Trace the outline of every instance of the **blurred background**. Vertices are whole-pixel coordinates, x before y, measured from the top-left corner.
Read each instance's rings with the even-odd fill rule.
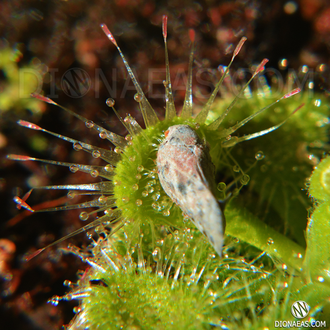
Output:
[[[218,65],[228,65],[233,49],[243,35],[249,38],[233,66],[234,69],[247,68],[259,63],[266,56],[269,60],[268,66],[285,77],[290,72],[309,72],[317,77],[315,88],[328,95],[330,50],[330,6],[327,0],[274,1],[158,1],[121,0],[115,1],[96,0],[40,1],[0,0],[0,217],[0,316],[2,329],[60,329],[63,324],[68,324],[74,315],[75,302],[60,302],[58,307],[46,302],[53,296],[65,294],[64,280],[76,281],[76,271],[85,269],[86,265],[78,258],[64,250],[69,242],[82,248],[90,243],[85,235],[81,234],[46,251],[28,262],[24,259],[26,255],[83,226],[77,210],[31,214],[27,211],[17,209],[13,200],[14,196],[22,197],[34,186],[88,182],[92,182],[92,178],[81,173],[72,174],[69,169],[35,162],[16,162],[6,158],[6,154],[20,154],[32,157],[87,164],[96,164],[97,160],[82,152],[73,152],[72,144],[52,136],[16,125],[19,119],[30,121],[51,131],[106,148],[110,147],[83,123],[62,110],[28,97],[31,92],[43,93],[57,102],[102,126],[120,134],[126,134],[119,121],[105,103],[108,97],[115,99],[117,111],[123,116],[130,112],[142,125],[142,118],[134,98],[135,90],[117,51],[101,30],[100,23],[106,23],[113,34],[135,73],[144,91],[160,117],[164,116],[164,95],[165,60],[162,30],[162,15],[168,15],[168,43],[171,71],[177,109],[181,107],[184,96],[190,46],[189,29],[194,29],[196,46],[194,72],[200,69],[201,75],[194,77],[194,94],[196,106],[204,103],[219,75]],[[65,191],[34,190],[26,202],[34,208],[56,207],[66,202]]]

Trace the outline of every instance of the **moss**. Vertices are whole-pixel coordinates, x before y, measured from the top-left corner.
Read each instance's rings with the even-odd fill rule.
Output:
[[[22,59],[22,54],[19,49],[13,49],[4,43],[0,49],[0,69],[3,73],[4,79],[1,83],[0,108],[0,112],[5,112],[9,110],[20,111],[27,109],[36,115],[40,115],[44,111],[45,107],[43,103],[38,100],[30,98],[31,93],[41,89],[42,80],[44,72],[42,72],[43,66],[39,63],[34,63],[31,61],[30,65],[21,67],[17,64]]]

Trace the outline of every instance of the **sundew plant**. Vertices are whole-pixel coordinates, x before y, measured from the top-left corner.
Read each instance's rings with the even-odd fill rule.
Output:
[[[181,111],[175,108],[167,45],[167,16],[162,19],[166,66],[164,119],[152,108],[114,37],[105,24],[100,25],[106,35],[117,48],[136,90],[135,98],[143,117],[145,129],[130,114],[123,118],[115,108],[115,99],[108,98],[105,103],[113,110],[129,134],[121,136],[39,94],[32,94],[33,97],[59,107],[84,122],[87,129],[97,132],[100,138],[109,141],[109,149],[103,148],[53,132],[25,120],[17,122],[20,126],[50,134],[70,143],[76,151],[90,153],[92,157],[102,159],[103,165],[88,165],[41,159],[20,155],[8,155],[9,159],[21,161],[35,161],[67,167],[73,172],[83,171],[100,180],[75,184],[46,186],[36,188],[67,190],[71,199],[85,194],[90,197],[89,201],[50,208],[42,211],[81,209],[80,219],[90,223],[60,240],[61,241],[82,232],[88,232],[91,239],[91,245],[85,250],[70,246],[69,250],[91,266],[78,278],[77,283],[65,282],[71,288],[64,297],[54,297],[49,301],[56,305],[61,300],[79,299],[76,316],[69,325],[70,329],[192,329],[273,329],[276,321],[313,323],[323,325],[329,323],[330,269],[329,216],[330,170],[329,157],[317,165],[327,142],[328,118],[328,100],[322,95],[304,93],[299,87],[294,87],[280,97],[274,97],[262,74],[268,60],[264,59],[253,69],[249,80],[237,88],[237,93],[218,100],[218,92],[231,78],[231,65],[247,39],[243,37],[234,50],[229,64],[221,70],[221,76],[212,93],[200,111],[193,103],[193,81],[194,31],[189,31],[191,46],[185,98]],[[223,247],[216,253],[210,234],[196,228],[188,207],[201,200],[200,192],[196,191],[195,200],[187,204],[183,213],[178,201],[168,196],[160,183],[156,159],[159,147],[166,137],[169,128],[176,125],[185,125],[191,128],[208,151],[211,165],[203,169],[205,176],[212,179],[214,199],[219,200],[225,234]],[[310,308],[302,320],[291,312],[291,306],[297,301],[304,301]],[[14,197],[18,206],[34,211],[27,201],[30,192],[23,197]],[[205,227],[211,220],[211,211],[206,204],[202,204]],[[256,90],[250,87],[253,79],[262,82]],[[48,247],[33,252],[28,258],[36,257]],[[182,180],[180,190],[185,190],[191,183]],[[313,207],[308,197],[306,186],[313,201]]]

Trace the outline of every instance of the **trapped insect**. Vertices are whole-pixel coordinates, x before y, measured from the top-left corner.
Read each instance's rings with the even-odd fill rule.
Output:
[[[192,220],[197,227],[209,240],[221,258],[222,255],[222,248],[224,236],[225,219],[215,195],[215,168],[211,160],[208,148],[201,140],[194,130],[189,125],[176,125],[170,127],[165,133],[165,140],[160,144],[157,156],[157,164],[160,183],[166,193]]]

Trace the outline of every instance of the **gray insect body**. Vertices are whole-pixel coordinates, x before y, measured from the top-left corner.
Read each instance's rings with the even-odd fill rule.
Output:
[[[224,236],[225,219],[215,195],[215,189],[214,166],[210,157],[208,147],[204,145],[194,129],[187,125],[177,125],[169,127],[165,134],[165,140],[160,144],[157,156],[157,163],[159,179],[162,186],[167,195],[191,218],[198,229],[206,236],[213,246],[221,258],[222,250]]]

